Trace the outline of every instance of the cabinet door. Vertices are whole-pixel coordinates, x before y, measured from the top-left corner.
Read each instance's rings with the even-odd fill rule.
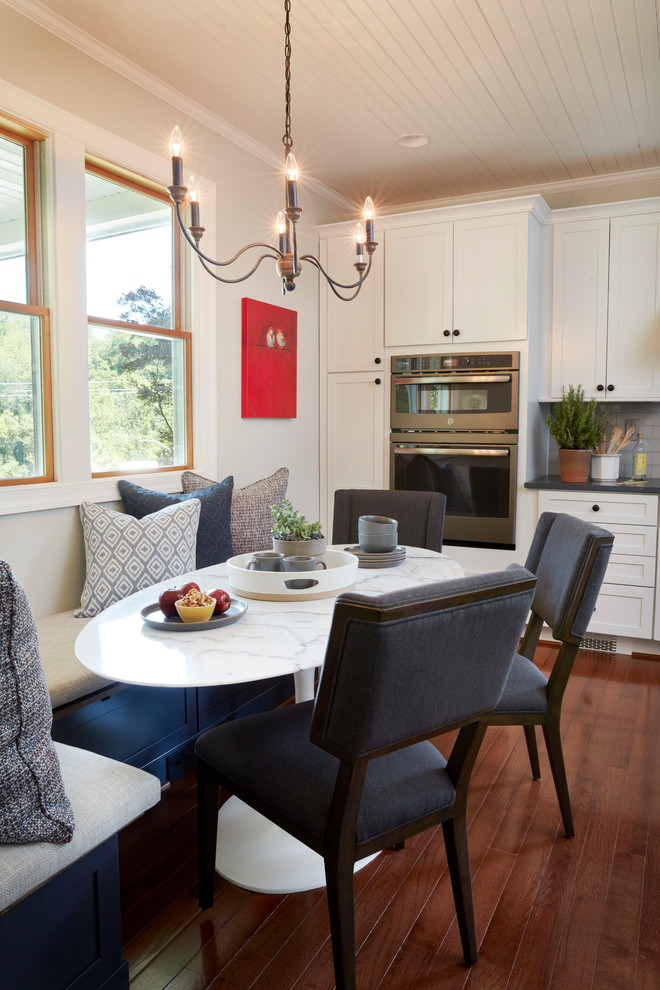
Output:
[[[320,342],[325,351],[327,364],[325,370],[332,372],[368,370],[383,368],[383,251],[380,246],[373,256],[372,269],[358,296],[349,303],[338,299],[321,275],[319,282],[320,292]],[[334,278],[348,284],[356,280],[357,274],[353,265],[355,250],[351,237],[347,234],[322,240],[320,244],[320,260],[326,270]],[[321,367],[325,363],[322,356]]]
[[[552,301],[551,398],[560,398],[563,385],[582,385],[587,399],[593,397],[602,398],[606,397],[606,362],[609,238],[609,219],[595,219],[570,222],[555,225],[553,235],[553,286]]]
[[[425,344],[436,346],[443,340],[443,332],[452,330],[452,247],[453,225],[450,221],[386,230],[385,235],[385,346],[403,346]]]
[[[498,216],[454,222],[454,327],[460,334],[452,339],[455,346],[463,342],[484,342],[527,339],[528,224],[530,219],[526,213],[504,217]]]
[[[384,488],[385,413],[384,408],[385,383],[383,377],[372,373],[329,374],[327,384],[327,508],[328,534],[331,534],[335,490],[342,488]]]
[[[612,400],[621,399],[643,400],[660,398],[660,212],[641,216],[613,218],[611,222],[610,245],[610,276],[607,367],[608,386],[613,385]]]

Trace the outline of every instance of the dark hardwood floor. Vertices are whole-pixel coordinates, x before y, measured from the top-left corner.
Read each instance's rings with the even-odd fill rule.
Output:
[[[410,839],[402,852],[386,851],[356,876],[357,983],[360,990],[459,990],[657,990],[660,986],[660,661],[581,651],[566,692],[563,720],[564,747],[577,837],[565,839],[544,747],[540,741],[542,779],[531,779],[522,728],[490,727],[471,784],[469,837],[480,956],[471,970],[463,964],[440,829]],[[324,890],[281,896],[255,894],[233,887],[217,877],[214,908],[200,913],[196,897],[195,775],[191,770],[163,792],[161,803],[120,834],[124,954],[130,965],[132,990],[290,990],[331,990],[334,984]],[[551,648],[540,647],[536,661],[547,671],[554,655]],[[448,738],[439,738],[438,746],[448,752]]]

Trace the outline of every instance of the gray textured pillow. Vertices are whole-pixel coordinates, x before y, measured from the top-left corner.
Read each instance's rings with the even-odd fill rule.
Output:
[[[52,713],[45,675],[40,656],[35,623],[27,596],[6,562],[0,561],[0,752],[0,843],[25,843],[45,841],[58,844],[70,842],[74,828],[74,814],[65,793],[58,758],[51,739]]]
[[[81,601],[81,608],[74,614],[78,617],[94,616],[110,605],[141,589],[196,568],[196,541],[201,507],[198,499],[191,499],[150,514],[139,520],[129,515],[111,510],[90,502],[83,502],[80,507],[86,558],[86,579]]]
[[[288,468],[282,467],[270,476],[243,488],[233,490],[231,509],[231,537],[233,554],[237,555],[257,550],[272,549],[272,520],[270,509],[273,504],[281,504],[286,494],[289,474]],[[184,471],[182,475],[182,488],[184,493],[193,492],[217,483],[191,471]]]

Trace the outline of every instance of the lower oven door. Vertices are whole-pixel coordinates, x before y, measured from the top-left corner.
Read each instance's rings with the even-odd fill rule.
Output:
[[[496,547],[511,549],[515,548],[515,516],[517,453],[517,443],[508,436],[504,442],[481,437],[458,438],[454,433],[448,438],[412,442],[393,437],[391,445],[390,488],[401,490],[430,490],[445,494],[447,500],[444,535],[444,543]]]

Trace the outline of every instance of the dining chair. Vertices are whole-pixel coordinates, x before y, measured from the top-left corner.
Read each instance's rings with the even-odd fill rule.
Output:
[[[353,872],[356,862],[441,822],[464,957],[468,966],[478,959],[467,839],[466,806],[469,779],[485,728],[479,717],[497,702],[508,673],[532,601],[535,578],[521,568],[425,585],[373,597],[348,592],[337,599],[316,699],[229,722],[201,734],[197,742],[198,782],[199,901],[204,910],[213,904],[219,785],[223,787],[323,857],[337,989],[352,990],[355,986],[355,950]],[[429,739],[451,728],[460,728],[448,761]]]
[[[562,700],[577,653],[592,616],[611,553],[614,537],[608,530],[568,514],[544,512],[539,519],[525,565],[538,578],[531,614],[519,652],[515,658],[501,698],[484,720],[487,725],[523,725],[533,778],[541,777],[535,726],[539,724],[542,728],[566,836],[571,837],[575,834],[560,733]],[[532,660],[545,622],[560,645],[548,680]]]
[[[398,521],[398,539],[400,544],[425,548],[440,552],[442,547],[446,500],[446,496],[437,492],[423,491],[364,489],[342,489],[335,491],[332,540],[334,544],[358,544],[358,521],[360,516],[370,514],[388,516]]]

